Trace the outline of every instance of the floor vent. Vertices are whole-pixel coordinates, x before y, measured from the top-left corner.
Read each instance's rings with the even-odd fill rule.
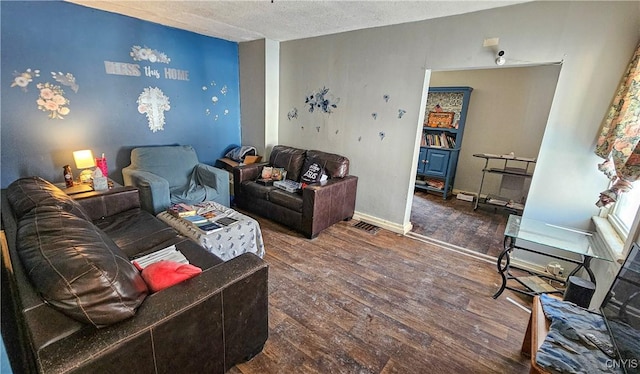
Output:
[[[380,227],[361,221],[354,225],[354,227],[355,227],[371,234],[376,234],[380,229]]]

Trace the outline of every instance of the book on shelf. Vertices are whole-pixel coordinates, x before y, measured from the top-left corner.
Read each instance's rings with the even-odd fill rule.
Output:
[[[424,133],[421,142],[421,146],[425,146],[437,148],[455,148],[455,137],[447,134],[444,132],[438,134],[428,133]]]
[[[196,211],[192,206],[182,203],[176,203],[178,204],[173,204],[169,207],[167,208],[167,212],[179,218],[182,218],[196,215]]]

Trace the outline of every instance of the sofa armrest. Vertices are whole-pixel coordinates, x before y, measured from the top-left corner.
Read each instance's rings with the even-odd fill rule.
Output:
[[[111,216],[131,209],[140,208],[140,202],[138,188],[127,186],[129,187],[116,187],[104,192],[95,192],[74,196],[74,199],[81,205],[92,221]]]
[[[149,172],[126,167],[122,170],[124,185],[138,187],[140,199],[140,206],[145,210],[155,215],[170,206],[170,197],[169,182],[164,178]]]
[[[251,180],[255,180],[259,178],[263,167],[269,163],[253,163],[255,164],[240,165],[233,168],[234,188],[234,195],[237,196],[240,194],[240,187],[242,182]]]
[[[152,372],[162,372],[180,368],[184,372],[223,372],[238,363],[245,361],[260,352],[268,336],[268,264],[253,254],[247,253],[208,269],[198,276],[151,295],[147,297],[134,317],[117,324],[85,334],[76,334],[41,348],[40,363],[48,366],[42,368],[44,372],[65,372],[74,369],[80,372],[117,371],[122,369],[122,362],[129,362],[128,370]]]
[[[335,178],[329,179],[325,184],[315,183],[310,185],[303,189],[303,209],[302,220],[303,232],[310,238],[317,236],[319,232],[335,223],[352,217],[354,213],[358,177],[350,175],[343,178]]]
[[[222,204],[228,207],[230,206],[229,175],[227,171],[200,162],[196,167],[200,177],[202,178],[203,183],[215,189],[222,198]]]

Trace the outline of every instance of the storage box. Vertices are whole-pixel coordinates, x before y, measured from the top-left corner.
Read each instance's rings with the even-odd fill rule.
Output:
[[[474,201],[475,196],[473,195],[462,193],[458,193],[456,197],[460,200],[472,202]]]
[[[227,171],[232,172],[233,168],[240,165],[245,164],[251,164],[261,162],[262,158],[262,156],[246,156],[243,163],[240,163],[226,157],[218,159],[223,165],[223,166]]]

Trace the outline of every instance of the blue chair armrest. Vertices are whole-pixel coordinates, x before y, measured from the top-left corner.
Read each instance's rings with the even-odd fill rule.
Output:
[[[203,163],[199,163],[196,167],[201,177],[205,178],[206,184],[207,185],[214,188],[220,194],[220,199],[218,202],[228,207],[230,206],[229,174],[227,171]]]
[[[123,179],[126,186],[133,186],[139,188],[140,204],[143,209],[155,215],[170,206],[170,201],[169,182],[165,179],[155,174],[149,172],[126,167],[122,169]]]

